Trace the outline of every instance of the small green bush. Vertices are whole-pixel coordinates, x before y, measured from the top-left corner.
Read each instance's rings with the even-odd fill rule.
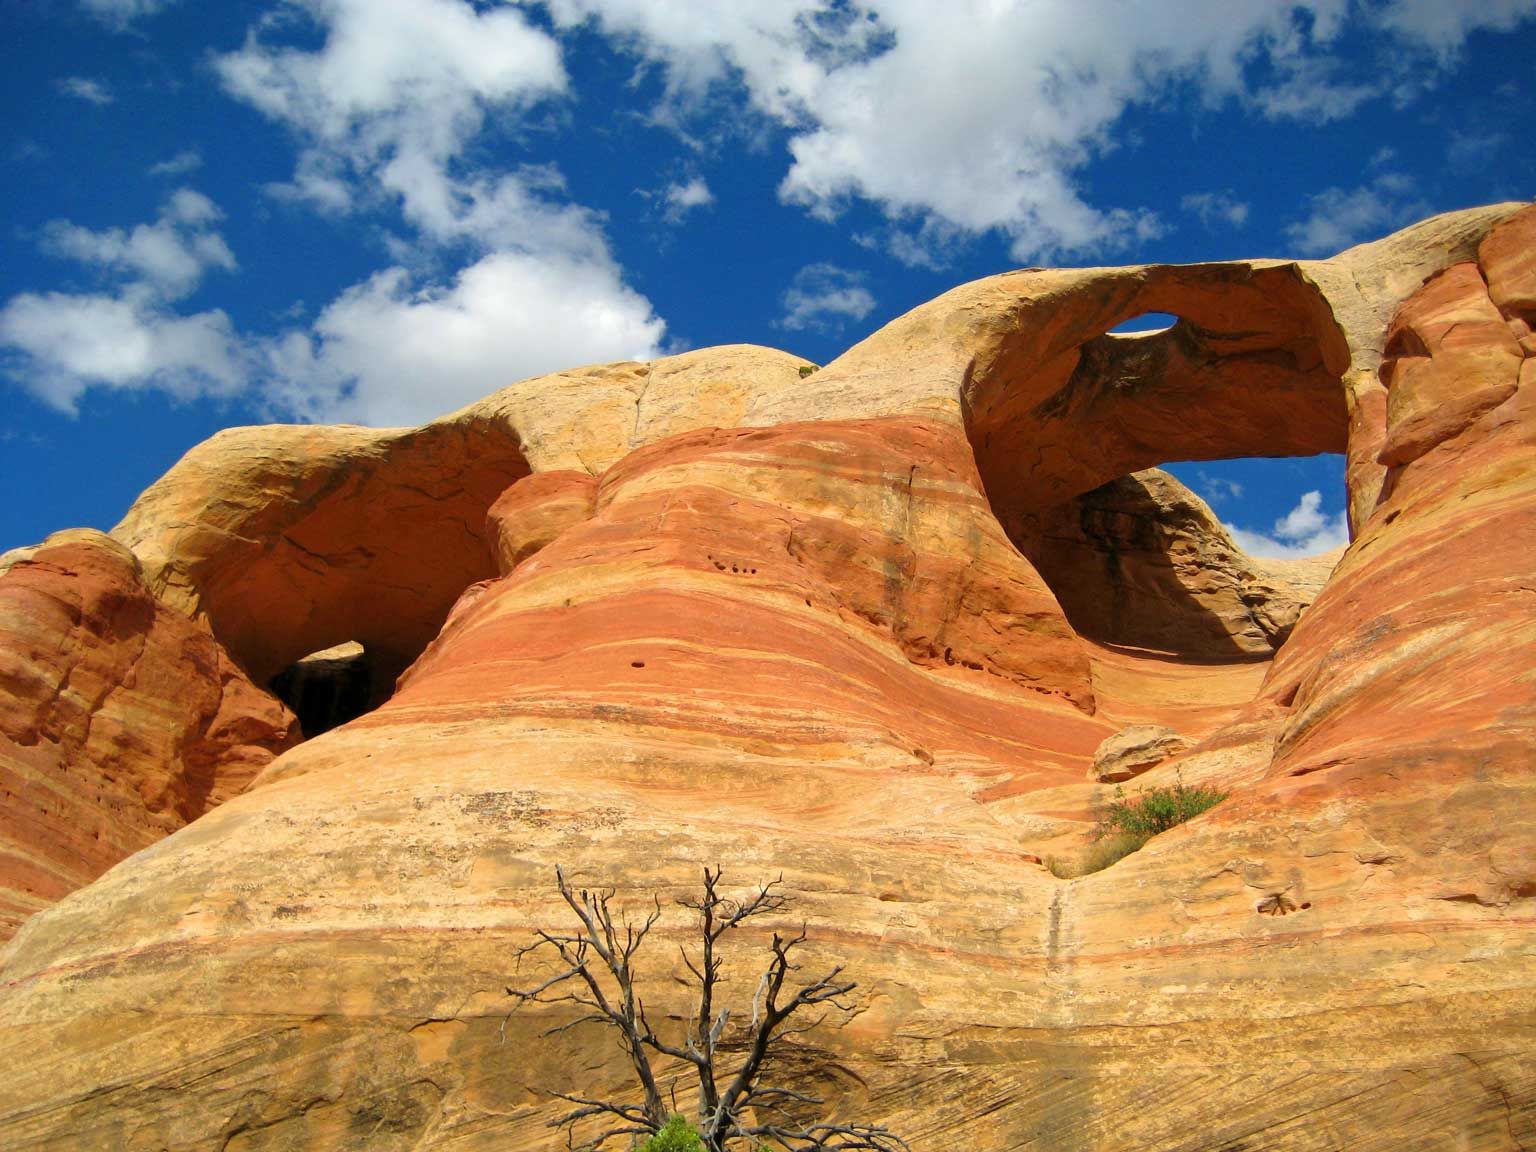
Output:
[[[1140,849],[1153,837],[1204,812],[1226,798],[1227,794],[1212,788],[1187,786],[1179,779],[1173,786],[1155,786],[1140,792],[1134,797],[1126,798],[1122,789],[1117,787],[1114,800],[1103,808],[1093,835],[1093,843],[1078,864],[1051,856],[1044,863],[1057,878],[1072,878],[1100,871]]]
[[[1172,787],[1155,787],[1142,791],[1135,798],[1126,799],[1122,789],[1117,788],[1115,798],[1104,810],[1095,833],[1096,841],[1115,836],[1141,839],[1139,847],[1152,837],[1204,812],[1226,798],[1226,793],[1211,788],[1186,786],[1180,778]]]
[[[817,371],[819,366],[811,364],[802,364],[798,370],[799,375],[802,380]]]
[[[705,1147],[702,1141],[686,1118],[679,1114],[674,1114],[669,1119],[665,1126],[642,1146],[640,1152],[705,1152]]]

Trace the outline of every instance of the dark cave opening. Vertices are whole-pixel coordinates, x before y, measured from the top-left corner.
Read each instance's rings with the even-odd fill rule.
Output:
[[[374,662],[362,644],[347,642],[309,655],[289,665],[270,680],[269,687],[297,716],[305,739],[312,738],[342,725],[368,712],[376,705],[374,687]]]

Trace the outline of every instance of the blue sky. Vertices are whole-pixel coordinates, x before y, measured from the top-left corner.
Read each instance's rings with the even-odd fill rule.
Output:
[[[0,162],[8,218],[0,240],[0,550],[70,525],[112,526],[137,493],[194,443],[224,426],[278,419],[415,424],[528,375],[573,365],[730,342],[769,343],[821,363],[891,318],[958,283],[1016,266],[1326,255],[1437,211],[1536,195],[1536,159],[1516,142],[1535,112],[1536,0],[1316,0],[1303,4],[1201,0],[840,1],[568,0],[523,4],[438,0],[13,0],[0,9],[8,66],[0,81],[6,125]],[[1176,470],[1260,551],[1313,550],[1341,540],[1341,466],[1325,459],[1187,465]]]

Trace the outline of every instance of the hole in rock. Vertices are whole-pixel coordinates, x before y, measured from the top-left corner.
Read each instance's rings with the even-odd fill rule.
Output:
[[[1170,313],[1156,312],[1146,312],[1121,322],[1109,330],[1108,334],[1114,335],[1123,334],[1134,334],[1160,331],[1171,327],[1178,322],[1179,317]]]
[[[1348,538],[1340,458],[1332,455],[1302,460],[1243,460],[1142,471],[1113,481],[1040,514],[1036,535],[1020,545],[1050,587],[1075,630],[1086,638],[1111,645],[1152,650],[1201,661],[1268,659],[1288,637],[1303,610],[1319,593]]]
[[[192,593],[196,611],[253,683],[324,695],[331,690],[307,687],[311,674],[298,671],[307,657],[351,640],[366,650],[366,668],[315,674],[353,704],[316,705],[302,721],[307,734],[335,725],[346,712],[381,705],[392,695],[398,678],[439,634],[453,606],[470,586],[497,577],[498,563],[485,534],[488,511],[499,498],[532,472],[514,428],[492,405],[405,430],[277,425],[233,430],[196,448],[170,473],[201,477],[192,488],[235,483],[243,497],[233,503],[218,498],[193,508],[188,524],[164,520],[160,504],[135,505],[124,524],[139,546],[161,551],[169,562],[165,580]],[[360,681],[367,684],[367,702],[356,704]],[[209,547],[182,548],[182,539],[207,542]]]
[[[965,393],[966,427],[989,502],[1011,540],[1041,573],[1076,630],[1089,639],[1204,661],[1267,659],[1284,642],[1300,613],[1287,576],[1277,584],[1272,567],[1311,551],[1326,551],[1342,532],[1342,463],[1332,455],[1345,451],[1348,421],[1342,378],[1349,365],[1349,349],[1324,299],[1296,267],[1236,264],[1153,268],[1123,280],[1096,279],[1054,297],[1049,308],[1026,309],[974,365]],[[1244,530],[1251,563],[1230,548],[1218,520]],[[1261,481],[1243,470],[1266,469],[1274,476],[1300,467],[1296,482]],[[1327,575],[1299,575],[1307,603]],[[1280,555],[1264,560],[1265,536]],[[1173,464],[1178,476],[1148,470]]]
[[[293,663],[272,678],[268,686],[297,716],[306,739],[319,735],[363,715],[373,707],[376,688],[373,677],[373,663],[363,646],[355,642],[347,642],[312,654]]]

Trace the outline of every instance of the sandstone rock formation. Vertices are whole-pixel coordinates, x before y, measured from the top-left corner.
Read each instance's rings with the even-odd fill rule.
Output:
[[[98,531],[58,532],[42,545],[0,557],[0,831],[0,938],[8,938],[26,917],[235,795],[278,753],[296,742],[297,729],[284,707],[252,686],[212,637],[150,596],[133,553]]]
[[[1019,544],[1053,589],[1077,632],[1097,640],[1207,659],[1269,656],[1286,641],[1305,607],[1316,598],[1337,555],[1300,564],[1260,560],[1244,555],[1206,504],[1165,471],[1150,469],[1125,476],[1065,502],[1039,518],[1037,535]]]
[[[1141,774],[1170,758],[1188,750],[1190,742],[1166,725],[1141,724],[1128,726],[1106,739],[1095,751],[1090,778],[1100,783],[1121,783]]]
[[[606,1035],[542,1035],[559,1013],[508,1013],[513,949],[561,916],[551,879],[556,862],[641,903],[693,891],[701,864],[721,862],[742,885],[781,873],[814,945],[807,964],[845,963],[862,985],[858,1014],[805,1037],[787,1077],[840,1109],[900,1130],[919,1149],[1506,1149],[1535,1143],[1536,824],[1530,754],[1536,731],[1536,428],[1529,353],[1536,209],[1508,205],[1440,218],[1332,261],[1016,272],[959,288],[901,318],[806,379],[786,354],[740,346],[526,381],[417,431],[241,430],[196,450],[144,496],[115,535],[138,554],[163,604],[204,624],[257,679],[340,639],[412,664],[380,707],[273,760],[249,788],[26,922],[2,956],[0,1144],[29,1148],[552,1148],[546,1088],[620,1091],[624,1070]],[[1317,579],[1249,563],[1175,490],[1132,473],[1172,459],[1347,449],[1354,540],[1309,609]],[[1084,841],[1099,786],[1086,773],[1104,739],[1135,723],[1166,723],[1196,743],[1138,780],[1218,781],[1231,798],[1105,871],[1064,882],[1038,866],[1044,852]],[[1145,603],[1151,646],[1094,632],[1070,582],[1103,559],[1100,536],[1062,531],[1089,508],[1132,517],[1150,526],[1107,587]],[[653,1016],[680,1022],[673,982],[686,920],[669,910],[645,959]],[[1172,330],[1126,340],[1108,329],[1149,309],[1181,316]],[[1051,533],[1081,552],[1053,577]]]

